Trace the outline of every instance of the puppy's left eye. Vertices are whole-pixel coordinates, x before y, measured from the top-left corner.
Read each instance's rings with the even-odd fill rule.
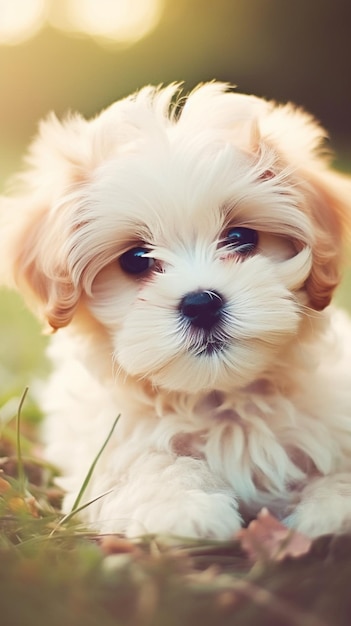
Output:
[[[245,255],[250,253],[257,247],[258,241],[258,234],[256,230],[244,227],[234,227],[229,229],[226,233],[224,238],[221,243],[228,248],[233,250],[237,253]]]
[[[144,256],[150,251],[146,248],[136,247],[127,251],[119,257],[119,262],[121,267],[126,273],[131,274],[140,274],[146,271],[152,267],[155,263],[154,259],[147,256]]]

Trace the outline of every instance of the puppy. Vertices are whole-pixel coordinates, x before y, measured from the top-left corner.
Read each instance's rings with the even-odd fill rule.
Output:
[[[293,528],[312,536],[351,529],[351,326],[345,315],[328,306],[339,280],[343,246],[350,227],[351,184],[330,170],[320,147],[326,134],[310,116],[290,105],[281,106],[230,90],[227,85],[215,83],[201,85],[183,100],[177,84],[162,89],[149,87],[113,105],[90,122],[75,114],[60,122],[52,115],[43,123],[27,157],[28,166],[16,195],[2,199],[1,247],[3,282],[18,288],[30,305],[54,332],[49,350],[54,367],[44,395],[46,457],[62,470],[61,484],[65,490],[64,512],[70,510],[89,468],[119,414],[118,424],[97,464],[84,498],[95,501],[82,512],[83,521],[104,532],[124,532],[129,536],[158,533],[204,538],[228,539],[264,506]]]

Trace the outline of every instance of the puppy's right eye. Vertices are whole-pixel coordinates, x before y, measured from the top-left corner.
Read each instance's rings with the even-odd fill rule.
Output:
[[[154,259],[147,256],[144,256],[150,251],[146,248],[136,247],[127,251],[119,257],[119,262],[121,267],[123,271],[129,274],[139,274],[144,272],[151,268],[154,265],[155,261]]]

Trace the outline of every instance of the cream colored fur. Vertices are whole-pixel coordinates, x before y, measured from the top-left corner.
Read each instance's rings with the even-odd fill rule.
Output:
[[[100,531],[124,531],[130,536],[156,532],[199,537],[229,538],[264,505],[293,527],[312,536],[351,529],[351,326],[346,315],[329,307],[334,288],[339,283],[343,244],[350,226],[351,184],[330,169],[320,149],[325,133],[305,112],[230,91],[225,84],[212,83],[200,86],[183,101],[177,101],[178,85],[157,89],[149,87],[115,104],[91,121],[73,115],[61,123],[53,116],[44,121],[28,155],[28,168],[21,181],[22,190],[2,200],[1,255],[3,282],[18,288],[43,321],[56,331],[49,351],[55,366],[41,402],[47,415],[45,426],[46,456],[62,469],[61,483],[67,492],[63,509],[70,510],[88,469],[118,414],[119,423],[95,470],[85,498],[102,497],[83,511],[84,520]],[[224,304],[222,323],[210,331],[194,329],[183,316],[179,305],[187,294],[205,290],[222,294]],[[118,263],[122,254],[136,246],[147,248],[154,265],[142,275],[129,275]],[[258,231],[258,246],[249,254],[241,254],[227,245],[227,232],[237,226]]]

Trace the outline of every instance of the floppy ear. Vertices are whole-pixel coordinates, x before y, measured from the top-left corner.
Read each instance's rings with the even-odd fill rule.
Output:
[[[79,285],[74,285],[70,277],[59,249],[62,242],[59,223],[56,227],[48,217],[48,206],[33,206],[26,204],[24,199],[10,200],[4,202],[3,210],[12,214],[13,220],[2,220],[0,242],[2,247],[1,254],[1,282],[20,291],[29,305],[38,316],[44,320],[55,330],[69,323],[78,303],[81,291]]]
[[[53,114],[40,123],[38,135],[30,147],[26,160],[29,168],[13,182],[22,184],[23,190],[21,195],[1,199],[0,224],[0,282],[19,289],[27,299],[29,304],[54,330],[69,323],[78,305],[81,293],[80,279],[83,268],[74,271],[74,261],[70,256],[69,240],[74,247],[78,239],[79,218],[75,217],[77,206],[84,201],[84,192],[97,166],[118,153],[120,146],[133,140],[139,133],[137,121],[132,123],[130,119],[136,106],[136,99],[131,96],[112,105],[94,119],[87,121],[79,115],[71,115],[61,122]],[[147,111],[153,95],[153,90],[140,91],[140,101],[148,101]]]
[[[80,189],[89,175],[92,165],[89,159],[92,151],[88,149],[88,122],[79,117],[72,118],[61,124],[57,119],[52,116],[41,124],[39,135],[30,148],[27,159],[30,168],[18,178],[24,188],[22,195],[1,198],[0,237],[0,278],[2,283],[12,287],[17,287],[37,314],[48,322],[52,329],[56,329],[69,323],[77,306],[81,291],[79,285],[74,283],[68,271],[67,260],[64,251],[67,228],[65,218]]]
[[[330,303],[334,291],[341,279],[341,270],[346,244],[350,240],[351,226],[351,181],[339,174],[325,170],[317,173],[309,172],[304,175],[309,184],[310,190],[308,199],[310,216],[314,229],[315,239],[312,249],[312,269],[306,283],[306,290],[312,307],[318,310],[322,310]]]
[[[74,272],[74,261],[70,256],[69,241],[73,247],[77,241],[77,232],[80,226],[76,208],[84,201],[85,191],[97,166],[118,153],[120,146],[133,140],[138,134],[137,124],[131,124],[128,120],[135,107],[134,98],[129,97],[110,106],[97,117],[89,121],[78,115],[71,115],[61,122],[52,114],[39,124],[39,134],[30,147],[26,159],[29,168],[13,182],[22,184],[23,192],[19,195],[1,199],[0,224],[0,282],[19,289],[27,299],[29,305],[55,330],[69,323],[77,308],[82,290],[80,280],[83,267]],[[145,98],[153,96],[146,91]]]
[[[262,121],[261,132],[264,138],[281,157],[284,165],[292,172],[295,185],[300,189],[305,200],[303,209],[310,219],[313,230],[314,239],[311,243],[312,251],[312,268],[305,285],[310,305],[317,310],[322,310],[330,303],[334,290],[340,282],[341,266],[346,242],[350,238],[351,226],[351,180],[347,176],[331,171],[323,143],[328,133],[307,113],[290,104],[276,107],[273,103],[270,112]]]

